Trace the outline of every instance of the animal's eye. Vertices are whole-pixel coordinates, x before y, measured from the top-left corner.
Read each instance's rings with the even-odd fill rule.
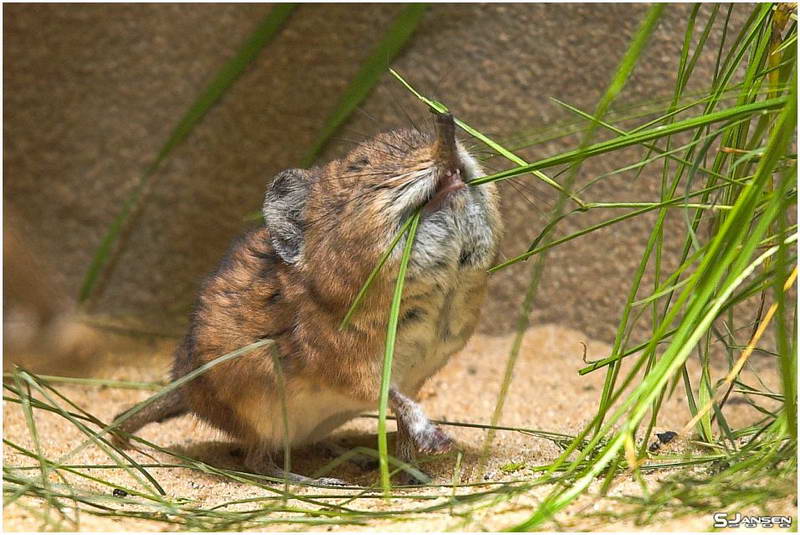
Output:
[[[369,160],[366,158],[362,158],[352,163],[348,166],[347,170],[353,172],[361,170],[369,164]]]

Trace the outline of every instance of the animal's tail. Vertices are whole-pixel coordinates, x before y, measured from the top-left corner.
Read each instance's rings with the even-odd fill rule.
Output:
[[[179,390],[176,389],[159,398],[120,423],[118,427],[112,432],[112,441],[119,447],[125,448],[130,446],[128,435],[134,433],[147,424],[155,422],[160,422],[186,414],[189,410]],[[136,406],[127,409],[115,416],[115,422]],[[127,434],[118,433],[117,430],[122,431]]]

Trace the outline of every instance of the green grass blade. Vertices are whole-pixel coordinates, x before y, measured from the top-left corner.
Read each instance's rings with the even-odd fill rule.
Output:
[[[86,377],[72,377],[54,376],[37,374],[36,377],[40,380],[49,383],[75,384],[89,386],[118,388],[125,389],[148,390],[160,390],[165,384],[153,382],[145,382],[125,381]],[[3,374],[4,379],[12,378],[14,374],[9,371]]]
[[[387,250],[385,251],[377,265],[373,269],[365,282],[360,289],[357,295],[339,326],[340,331],[345,329],[353,315],[365,297],[368,290],[374,280],[394,250],[397,244],[406,233],[409,228],[414,222],[414,218],[409,218],[400,228],[397,234],[390,244]]]
[[[57,404],[55,400],[46,392],[45,388],[51,391],[74,408],[82,412],[87,420],[102,428],[102,423],[92,417],[54,388],[45,382],[41,382],[39,378],[30,372],[22,369],[21,377],[43,395],[53,409],[73,425],[82,433],[119,466],[124,466],[119,455],[133,465],[138,472],[148,480],[156,492],[161,495],[167,494],[163,488],[153,476],[125,452],[115,448],[104,439],[99,437],[78,419]],[[145,485],[144,481],[136,475],[133,469],[125,469],[140,485]]]
[[[392,365],[403,290],[406,273],[421,213],[417,211],[410,219],[412,221],[407,234],[406,241],[398,272],[388,321],[379,403],[378,438],[379,461],[381,481],[384,494],[388,496],[391,490],[388,457],[388,443],[386,429],[386,415],[388,407],[388,399],[391,380]]]
[[[664,157],[691,166],[691,162],[673,155],[673,153],[683,149],[691,147],[703,140],[711,134],[706,136],[701,136],[677,149],[667,150],[663,150],[651,144],[643,144],[644,147],[651,151],[656,152],[659,156],[651,158],[646,158],[638,163],[621,169],[616,172],[619,172],[645,165],[662,157]],[[614,132],[619,135],[629,135],[633,132],[627,132],[614,126],[607,122],[596,118],[589,114],[556,98],[551,97],[551,100],[560,106],[588,120],[596,121],[601,126]],[[730,180],[729,178],[710,169],[701,167],[699,170],[705,174],[712,175],[724,180]],[[613,172],[604,174],[597,177],[600,178],[613,174]],[[665,120],[669,119],[670,115],[669,113],[662,118]],[[587,189],[588,185],[581,187],[581,191]],[[659,118],[651,122],[660,122]],[[591,184],[595,182],[596,178],[589,183]]]
[[[485,183],[507,179],[536,170],[569,163],[651,141],[718,122],[735,119],[782,108],[786,103],[786,97],[779,97],[743,105],[735,106],[719,112],[705,114],[679,121],[665,127],[658,127],[619,137],[592,145],[585,148],[567,152],[537,161],[526,166],[517,167],[470,181],[469,185],[478,186]]]
[[[606,366],[611,363],[622,359],[647,348],[650,344],[650,340],[649,340],[640,344],[630,348],[618,355],[613,354],[610,356],[597,361],[593,361],[590,365],[578,370],[578,375],[584,375]],[[667,338],[676,332],[676,328],[667,332],[662,336],[662,340]]]
[[[260,51],[275,37],[295,8],[295,4],[277,4],[259,24],[232,59],[227,62],[180,120],[153,161],[144,171],[132,193],[124,202],[121,210],[114,220],[95,253],[83,281],[78,298],[79,302],[84,302],[90,297],[98,279],[107,264],[113,248],[134,208],[141,198],[151,178],[163,162],[180,143],[186,139],[193,129],[219,100],[257,56]]]
[[[427,8],[427,4],[411,4],[403,9],[386,32],[382,40],[363,64],[355,77],[350,83],[333,112],[329,117],[311,148],[302,160],[301,166],[306,167],[310,166],[334,133],[364,99],[376,84],[388,65],[399,53],[414,33]]]
[[[591,233],[597,230],[655,210],[667,208],[672,205],[676,205],[684,203],[687,198],[723,188],[723,185],[717,185],[687,194],[681,197],[675,197],[659,203],[653,203],[638,209],[616,217],[606,220],[540,246],[536,246],[541,240],[541,236],[537,237],[530,248],[526,252],[490,268],[490,273],[500,270],[566,242]],[[591,209],[593,205],[591,203],[587,206]]]
[[[664,5],[658,4],[649,9],[619,64],[614,76],[599,102],[594,115],[599,119],[593,123],[582,139],[578,153],[582,154],[584,149],[591,144],[595,131],[600,125],[599,120],[603,119],[630,76],[663,11]],[[513,345],[505,366],[504,377],[496,402],[491,424],[496,426],[499,421],[525,331],[527,327],[534,300],[542,274],[547,255],[543,253],[536,261],[531,269],[530,281],[519,313]],[[572,166],[565,182],[564,190],[569,192],[585,158],[581,157],[576,160],[576,164]],[[562,192],[550,217],[551,221],[557,222],[561,220],[564,212],[566,196]],[[482,477],[482,470],[494,437],[491,430],[484,441],[478,478]],[[544,233],[549,233],[555,226],[549,224]]]
[[[783,203],[782,195],[773,194],[768,209],[752,230],[747,224],[773,170],[792,139],[796,122],[797,105],[793,91],[772,133],[766,153],[759,163],[754,180],[746,185],[739,194],[734,207],[709,245],[707,254],[693,276],[693,280],[682,293],[662,322],[659,331],[664,330],[686,308],[677,331],[667,349],[651,371],[620,406],[601,432],[591,441],[586,450],[596,445],[603,431],[607,431],[627,412],[623,428],[615,434],[592,464],[567,488],[553,492],[528,520],[514,528],[518,530],[534,528],[571,503],[621,452],[625,438],[639,422],[671,377],[685,362],[690,353],[717,317],[725,302],[740,285],[777,250],[777,245],[751,261],[751,257]],[[650,346],[656,343],[655,337]]]
[[[30,436],[35,448],[35,459],[38,461],[42,486],[46,491],[50,489],[48,464],[45,459],[41,445],[41,439],[37,429],[32,409],[31,402],[30,387],[23,391],[23,380],[20,373],[15,373],[13,378],[17,386],[25,420]],[[49,505],[56,510],[60,510],[55,500],[49,500]],[[50,506],[45,511],[45,521],[47,522],[49,518]]]
[[[788,279],[789,267],[789,252],[786,244],[782,243],[778,252],[776,267],[777,274],[773,289],[778,306],[775,324],[784,401],[783,407],[787,418],[789,433],[793,440],[797,441],[797,352],[794,344],[798,331],[787,325],[790,311],[796,319],[797,306],[787,305],[787,292],[780,281]],[[787,183],[795,183],[797,175],[797,165],[782,174],[781,182],[785,188]],[[786,232],[787,224],[787,210],[782,210],[778,222],[779,233]],[[796,206],[796,194],[793,200]]]

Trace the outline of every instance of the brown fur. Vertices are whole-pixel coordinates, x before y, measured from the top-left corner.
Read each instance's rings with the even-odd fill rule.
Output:
[[[419,180],[443,182],[442,165],[454,173],[459,161],[451,126],[435,139],[410,131],[385,133],[362,145],[345,158],[309,171],[288,171],[276,178],[265,202],[266,226],[254,229],[235,242],[215,273],[208,278],[200,293],[187,337],[175,355],[174,380],[218,357],[263,338],[275,340],[285,385],[293,445],[317,439],[354,415],[377,406],[387,319],[400,253],[391,256],[346,330],[338,327],[356,295],[404,219],[438,192],[431,189],[425,198],[405,204],[398,194],[420,187]],[[461,348],[475,327],[485,290],[486,267],[495,255],[500,226],[493,186],[488,186],[477,203],[490,228],[461,233],[456,216],[430,215],[430,229],[421,224],[420,231],[435,234],[437,217],[442,218],[442,227],[468,245],[486,233],[487,244],[463,246],[464,250],[436,258],[436,242],[419,235],[402,303],[398,353],[393,371],[400,382],[407,371],[411,382],[400,395],[398,383],[393,386],[392,407],[398,417],[414,413],[419,419],[401,421],[398,427],[405,439],[398,446],[399,457],[410,460],[414,450],[444,451],[453,443],[424,417],[424,413],[410,398],[453,351]],[[269,453],[275,449],[276,409],[283,401],[270,347],[263,347],[217,366],[183,386],[178,395],[122,423],[121,429],[130,434],[146,423],[190,411],[248,445],[248,466],[263,472],[275,472]],[[343,400],[342,414],[319,418],[315,430],[303,429],[303,419],[327,408],[311,406],[316,395]],[[465,192],[434,201],[457,214],[468,205]],[[423,357],[430,339],[436,339],[429,365]],[[302,252],[294,251],[294,232],[302,232]],[[418,378],[412,374],[417,365],[430,367]],[[421,347],[402,345],[405,333]],[[301,223],[294,226],[291,213],[296,207]],[[412,264],[419,244],[419,265]]]

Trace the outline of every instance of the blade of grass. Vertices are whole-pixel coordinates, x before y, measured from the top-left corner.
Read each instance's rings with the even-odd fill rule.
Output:
[[[663,114],[632,129],[629,133],[633,133],[650,128],[654,124],[661,123],[670,117],[687,112],[693,108],[713,102],[719,103],[731,100],[737,100],[742,84],[738,83],[723,87],[720,95],[710,95],[705,92],[684,93],[684,99],[680,102],[680,106],[669,112],[672,99],[650,101],[628,106],[618,103],[619,111],[609,111],[607,116],[609,121],[619,123],[624,123],[639,119],[650,117],[654,114]],[[567,122],[559,121],[548,127],[537,127],[534,134],[519,134],[508,136],[503,145],[515,151],[582,133],[590,128],[583,120],[576,119]],[[767,95],[771,92],[767,90],[760,90],[759,94]]]
[[[607,220],[585,228],[581,230],[538,247],[530,248],[528,251],[490,268],[488,272],[492,273],[524,260],[566,242],[585,235],[604,227],[618,223],[654,210],[666,208],[672,205],[677,205],[685,202],[687,195],[679,197],[675,197],[659,203],[654,203],[650,205]],[[688,197],[699,195],[724,187],[722,184],[694,192],[690,193]],[[541,236],[536,239],[532,245],[536,245],[542,238]],[[593,207],[590,202],[589,209]]]
[[[733,107],[721,111],[693,117],[679,121],[665,127],[657,127],[625,136],[621,136],[580,149],[570,151],[534,162],[528,165],[513,168],[470,181],[469,185],[478,186],[485,183],[508,179],[534,170],[546,168],[573,162],[657,139],[718,122],[749,116],[767,111],[780,110],[787,102],[786,96]]]
[[[49,473],[48,466],[45,460],[41,445],[41,442],[33,414],[30,401],[31,397],[29,387],[26,396],[23,390],[23,384],[22,379],[18,374],[14,374],[14,379],[21,395],[23,412],[25,417],[25,421],[29,431],[31,440],[36,450],[35,457],[38,462],[40,470],[40,475],[43,489],[47,492],[50,490]],[[49,516],[51,508],[55,509],[61,513],[61,508],[56,500],[48,500],[49,507],[44,510],[44,519],[45,523],[49,523]]]
[[[790,255],[786,243],[781,243],[778,253],[775,266],[776,274],[773,290],[776,302],[776,325],[775,334],[777,342],[784,400],[783,406],[786,417],[789,433],[793,440],[797,442],[797,354],[796,345],[797,329],[787,326],[788,312],[792,312],[796,323],[797,313],[796,301],[793,307],[786,302],[788,287],[780,288],[780,280],[784,278],[789,267]],[[782,210],[777,222],[779,236],[787,231],[788,220],[788,210]],[[791,182],[796,183],[797,171],[796,163],[791,169],[782,173],[781,182],[785,184]],[[796,264],[790,278],[798,274]],[[796,211],[796,193],[793,199]],[[796,72],[794,82],[796,87]],[[787,202],[787,208],[791,203]]]
[[[405,245],[401,259],[394,291],[387,327],[387,331],[379,400],[378,439],[379,462],[381,482],[384,494],[388,497],[391,491],[388,457],[388,444],[386,428],[386,417],[391,377],[393,357],[405,277],[418,225],[421,216],[419,209],[411,218],[412,222],[407,233]]]
[[[606,366],[612,362],[620,360],[647,348],[651,341],[649,340],[640,344],[630,348],[618,355],[613,354],[606,358],[593,362],[589,365],[577,371],[579,375],[584,375]],[[676,329],[664,333],[664,339],[675,333]]]
[[[708,399],[689,422],[682,429],[681,434],[686,434],[712,407],[715,400],[726,386],[730,385],[738,375],[755,348],[758,342],[766,330],[778,308],[778,303],[774,303],[768,310],[751,340],[741,355],[739,359],[716,390],[717,395]],[[782,292],[787,292],[794,283],[797,277],[797,267],[795,267],[792,272],[783,285]],[[773,252],[777,252],[777,248],[773,248]]]
[[[153,382],[145,382],[125,381],[86,377],[72,377],[56,376],[37,374],[36,377],[41,380],[51,383],[75,384],[89,386],[118,388],[125,389],[148,390],[159,390],[164,387],[164,384]],[[13,377],[13,372],[5,372],[2,376],[6,379]]]
[[[637,425],[668,380],[683,364],[690,353],[717,316],[725,301],[774,251],[765,253],[750,262],[750,257],[783,203],[778,191],[773,194],[768,210],[751,231],[745,224],[762,192],[775,165],[788,146],[794,132],[797,108],[794,91],[788,100],[771,135],[766,154],[760,162],[754,180],[743,188],[736,201],[735,206],[712,241],[707,254],[693,276],[694,280],[682,293],[665,318],[659,330],[665,329],[683,308],[684,304],[688,306],[675,335],[661,359],[628,398],[623,402],[603,428],[590,442],[587,450],[595,446],[603,432],[608,430],[628,411],[627,417],[621,430],[615,434],[589,468],[582,471],[576,480],[567,487],[551,493],[529,519],[513,528],[519,530],[534,528],[571,503],[618,454],[627,433]],[[717,296],[712,297],[719,284],[721,288]],[[734,249],[740,242],[742,246],[741,252]]]
[[[582,141],[578,152],[580,153],[591,144],[594,134],[611,105],[625,85],[661,16],[664,6],[659,4],[650,7],[624,55],[608,87],[598,103],[595,115],[599,121],[594,121]],[[530,281],[518,317],[514,341],[506,363],[502,384],[495,403],[491,424],[495,427],[499,422],[525,332],[527,328],[535,297],[542,275],[547,254],[545,253],[538,257],[531,270]],[[482,478],[494,438],[494,430],[489,430],[483,443],[477,478]],[[554,221],[560,221],[566,204],[566,195],[562,192],[559,196],[556,206],[550,218]],[[584,159],[580,158],[572,168],[565,182],[564,191],[570,191]],[[545,232],[551,231],[555,225],[547,227]]]
[[[691,147],[710,135],[699,137],[677,149],[669,150],[663,150],[652,144],[646,143],[642,145],[649,150],[657,153],[660,156],[648,159],[646,157],[643,161],[621,169],[620,171],[632,169],[641,166],[644,162],[648,163],[663,157],[688,165],[692,163],[673,155],[674,152]],[[586,119],[596,121],[605,128],[619,135],[631,135],[632,132],[620,129],[605,121],[599,120],[589,114],[554,97],[550,99],[560,106]],[[713,175],[721,179],[730,181],[731,179],[717,173],[710,169],[700,168],[699,170],[705,174]],[[590,183],[582,187],[581,192],[589,187],[597,179],[593,179]],[[612,174],[614,172],[601,175],[603,177]],[[668,120],[669,112],[663,119]],[[654,122],[660,122],[659,119]]]
[[[49,402],[51,407],[80,431],[113,461],[119,466],[125,465],[119,457],[122,457],[134,466],[136,471],[142,474],[146,480],[150,482],[150,486],[160,495],[166,495],[164,489],[148,471],[141,467],[125,452],[114,447],[101,437],[97,437],[94,432],[54,401],[44,389],[43,385],[75,408],[81,410],[78,406],[73,403],[51,386],[43,383],[32,373],[21,369],[19,376],[29,385],[35,388]],[[142,486],[146,486],[145,481],[139,478],[134,469],[126,469],[130,476]],[[89,420],[96,425],[102,425],[99,421],[82,411]],[[23,393],[16,392],[18,396]]]
[[[58,461],[58,464],[62,464],[92,443],[95,439],[99,438],[114,430],[119,432],[118,427],[119,425],[151,403],[170,392],[176,389],[200,375],[206,372],[213,367],[227,361],[241,356],[265,345],[275,343],[270,339],[262,339],[221,356],[197,368],[191,372],[165,386],[163,389],[146,400],[133,407],[110,424],[105,426],[99,431],[95,433],[91,433],[90,438],[63,455]]]
[[[409,228],[414,222],[414,218],[409,218],[403,224],[376,266],[373,269],[364,284],[363,284],[339,326],[340,331],[345,329],[353,315],[365,297],[367,292],[373,281],[385,264],[388,259],[391,255],[400,239],[406,234]]]

